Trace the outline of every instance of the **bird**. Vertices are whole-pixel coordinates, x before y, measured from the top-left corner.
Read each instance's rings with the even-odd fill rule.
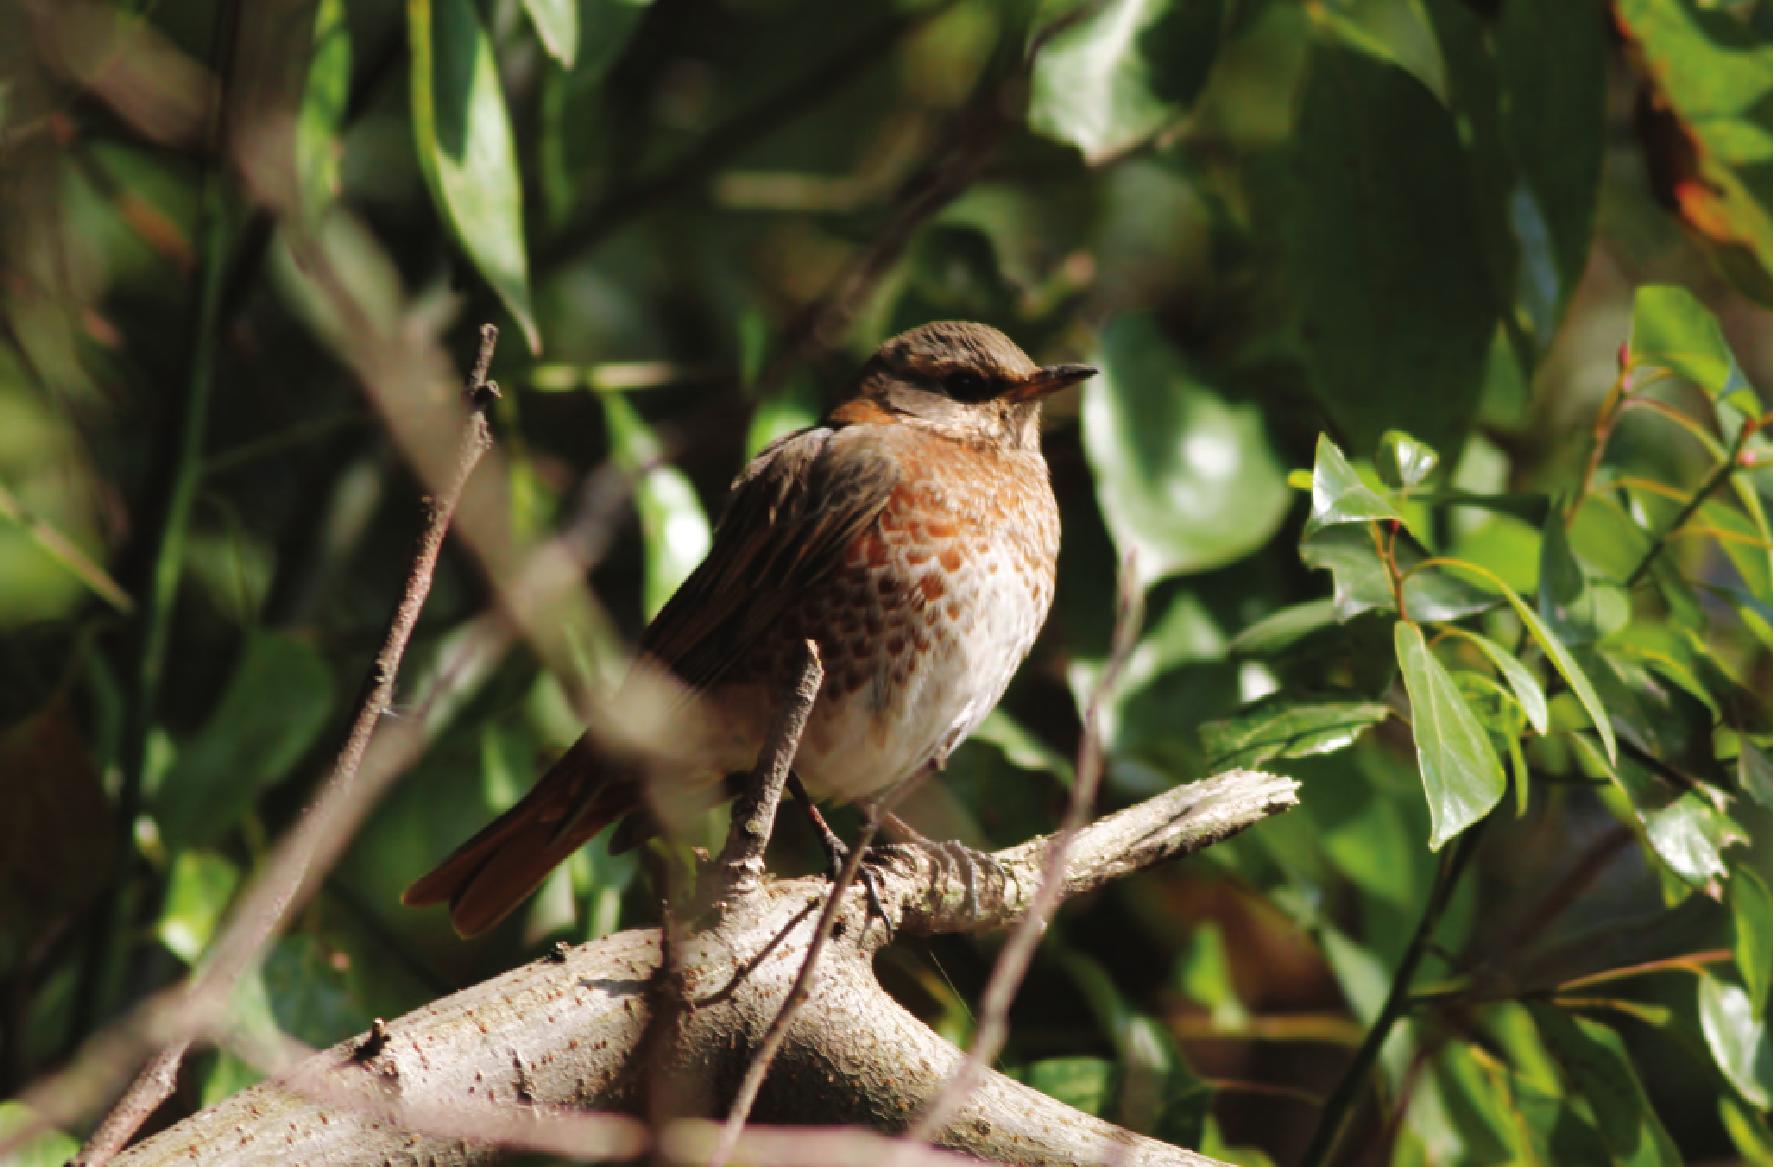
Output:
[[[1038,437],[1042,399],[1097,374],[1088,364],[1037,365],[1001,330],[979,323],[938,320],[883,341],[820,423],[778,439],[753,457],[733,483],[706,556],[643,632],[637,654],[698,695],[699,716],[671,733],[672,754],[689,770],[670,789],[717,790],[721,776],[750,770],[775,714],[788,698],[812,639],[825,671],[792,770],[815,799],[867,803],[937,769],[998,703],[1039,634],[1053,599],[1060,534],[1059,512]],[[464,938],[488,930],[527,898],[555,866],[613,822],[624,819],[612,847],[623,850],[654,833],[673,794],[659,794],[642,765],[610,756],[589,731],[554,763],[523,798],[405,890],[407,905],[448,904],[451,924]]]

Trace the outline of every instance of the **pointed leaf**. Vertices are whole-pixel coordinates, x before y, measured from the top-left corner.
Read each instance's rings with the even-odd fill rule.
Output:
[[[579,35],[578,0],[522,0],[525,10],[546,52],[565,68],[573,68],[578,50]]]
[[[1489,638],[1462,628],[1451,626],[1447,630],[1479,648],[1490,660],[1510,688],[1529,723],[1537,733],[1545,735],[1548,730],[1548,710],[1545,693],[1540,683],[1526,667],[1501,646]]]
[[[1536,1003],[1530,1009],[1545,1044],[1558,1063],[1569,1088],[1585,1099],[1615,1163],[1642,1167],[1678,1167],[1682,1160],[1653,1108],[1617,1033],[1600,1023],[1573,1017],[1554,1006]]]
[[[1418,626],[1402,621],[1395,625],[1396,653],[1411,704],[1413,737],[1431,814],[1433,851],[1485,816],[1504,794],[1505,775],[1485,729],[1468,707],[1450,674],[1431,652]]]
[[[310,225],[318,223],[339,192],[341,135],[352,79],[352,47],[344,0],[320,0],[315,11],[313,47],[295,126],[294,144],[300,208]]]
[[[1716,397],[1742,404],[1743,411],[1755,417],[1764,410],[1729,346],[1714,315],[1686,288],[1664,285],[1648,285],[1636,291],[1629,353],[1634,364],[1665,368]]]
[[[711,540],[710,524],[690,482],[682,471],[660,462],[657,443],[644,422],[622,394],[600,393],[611,438],[613,458],[622,469],[639,476],[633,488],[645,546],[643,590],[644,617],[651,619],[707,554]]]
[[[530,300],[521,188],[510,124],[491,41],[481,25],[471,0],[408,0],[408,22],[411,58],[411,110],[420,165],[438,211],[478,270],[518,322],[533,354],[541,348]]]
[[[1383,434],[1376,461],[1377,470],[1385,483],[1397,488],[1408,488],[1419,485],[1435,470],[1439,463],[1439,454],[1428,445],[1400,430],[1389,430]]]
[[[1771,1038],[1768,1012],[1758,1009],[1744,987],[1704,971],[1699,979],[1698,1002],[1703,1036],[1721,1072],[1745,1100],[1762,1109],[1769,1110],[1771,1093]]]
[[[1204,724],[1200,730],[1204,752],[1211,770],[1236,766],[1256,766],[1274,757],[1299,758],[1334,752],[1352,744],[1362,733],[1385,718],[1391,710],[1380,702],[1303,700],[1274,695],[1254,703],[1233,716]]]
[[[1313,500],[1310,515],[1304,530],[1304,537],[1336,524],[1382,520],[1393,520],[1405,524],[1405,517],[1392,503],[1370,488],[1351,466],[1338,446],[1322,433],[1317,440],[1312,483]]]

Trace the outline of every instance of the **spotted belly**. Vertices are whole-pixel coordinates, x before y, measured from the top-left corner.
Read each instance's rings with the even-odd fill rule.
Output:
[[[1045,471],[1039,462],[1010,481],[952,472],[939,478],[910,476],[895,490],[876,523],[848,549],[844,563],[786,619],[767,650],[774,659],[764,673],[786,676],[804,637],[819,643],[826,675],[797,757],[796,770],[818,796],[845,801],[869,798],[939,762],[974,731],[1002,696],[1040,631],[1052,600],[1059,522]],[[764,693],[752,687],[750,723],[769,716],[756,702]]]

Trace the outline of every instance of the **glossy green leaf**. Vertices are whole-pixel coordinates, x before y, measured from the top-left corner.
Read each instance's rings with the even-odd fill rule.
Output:
[[[1727,901],[1734,924],[1734,954],[1736,966],[1753,1002],[1764,1002],[1771,991],[1772,943],[1772,897],[1768,886],[1760,875],[1746,864],[1735,869],[1727,884]]]
[[[1724,852],[1747,841],[1743,829],[1699,789],[1679,788],[1647,771],[1640,765],[1625,758],[1616,764],[1610,778],[1626,798],[1628,807],[1639,824],[1649,847],[1670,871],[1690,887],[1713,890],[1728,873]]]
[[[1303,536],[1310,536],[1327,527],[1339,524],[1387,520],[1405,523],[1405,517],[1394,504],[1371,489],[1350,465],[1337,445],[1322,433],[1317,440],[1312,483],[1312,506]]]
[[[1727,343],[1716,318],[1688,289],[1669,285],[1647,285],[1636,290],[1629,353],[1634,365],[1667,369],[1715,396],[1742,404],[1745,411],[1755,416],[1763,411],[1758,398]]]
[[[1408,488],[1420,485],[1434,472],[1439,463],[1439,455],[1434,449],[1403,431],[1390,429],[1383,434],[1376,460],[1377,470],[1383,481],[1394,488]]]
[[[1567,683],[1586,712],[1603,743],[1606,756],[1613,765],[1616,758],[1616,739],[1608,714],[1591,680],[1580,666],[1569,648],[1557,638],[1529,605],[1494,574],[1474,564],[1456,560],[1444,560],[1438,565],[1442,568],[1463,573],[1483,580],[1508,602],[1540,648]]]
[[[1103,3],[1075,6],[1074,13],[1084,13],[1050,38],[1037,53],[1030,80],[1029,121],[1034,132],[1080,149],[1088,160],[1098,160],[1135,146],[1178,119],[1203,85],[1216,52],[1225,0],[1179,4],[1164,0],[1109,0]]]
[[[1743,986],[1706,972],[1699,977],[1698,1004],[1704,1040],[1723,1074],[1745,1100],[1764,1110],[1769,1110],[1771,1095],[1771,1033],[1767,1002],[1755,1003]]]
[[[1520,662],[1501,646],[1487,637],[1458,627],[1449,627],[1447,631],[1474,645],[1489,659],[1509,687],[1529,723],[1539,735],[1548,732],[1548,710],[1545,692],[1536,677]]]
[[[80,1142],[64,1132],[51,1127],[9,1152],[4,1161],[8,1167],[63,1167],[74,1160],[81,1148]],[[0,1102],[0,1142],[9,1141],[15,1133],[35,1125],[41,1116],[23,1102],[6,1100]]]
[[[162,836],[173,846],[190,846],[213,842],[234,826],[265,788],[283,779],[313,744],[328,720],[332,698],[331,675],[314,646],[283,633],[258,630],[249,633],[231,678],[203,727],[179,748],[173,766],[160,783],[152,807]]]
[[[352,75],[352,47],[344,0],[320,0],[315,9],[313,47],[295,125],[294,144],[300,207],[309,224],[318,223],[340,191],[341,132],[349,98]]]
[[[1203,749],[1209,766],[1216,769],[1258,765],[1274,757],[1300,758],[1342,750],[1389,714],[1389,707],[1379,702],[1308,700],[1274,694],[1246,707],[1234,715],[1201,726]]]
[[[1543,1040],[1556,1060],[1569,1087],[1584,1099],[1615,1163],[1643,1167],[1680,1167],[1681,1157],[1649,1101],[1618,1035],[1606,1026],[1583,1018],[1576,1018],[1551,1005],[1533,1004],[1530,1009]]]
[[[1456,126],[1434,96],[1407,72],[1327,38],[1314,45],[1285,164],[1277,169],[1263,214],[1280,229],[1285,280],[1292,293],[1305,370],[1318,398],[1352,448],[1370,449],[1386,428],[1404,429],[1437,448],[1453,448],[1474,413],[1497,317],[1486,257]]]
[[[578,52],[580,31],[579,26],[578,0],[523,0],[523,6],[546,52],[565,68],[573,68]]]
[[[169,874],[165,902],[154,932],[162,944],[188,965],[194,964],[207,947],[239,882],[240,873],[235,864],[218,854],[205,850],[185,850],[176,855]]]
[[[611,437],[613,458],[625,471],[638,476],[633,489],[644,540],[643,589],[644,617],[652,619],[706,555],[711,543],[710,523],[687,477],[676,468],[659,462],[659,446],[639,415],[621,394],[608,393],[599,395]]]
[[[1343,524],[1323,529],[1302,540],[1300,551],[1305,564],[1333,572],[1334,609],[1342,621],[1368,610],[1396,611],[1395,598],[1391,582],[1380,556],[1389,536],[1368,525]],[[1459,619],[1497,606],[1497,598],[1457,576],[1426,570],[1412,573],[1402,587],[1408,614],[1415,620],[1440,621]],[[1403,574],[1428,557],[1410,535],[1402,529],[1392,539],[1395,564]]]
[[[1084,446],[1094,472],[1099,503],[1119,550],[1134,554],[1139,577],[1148,584],[1174,574],[1202,571],[1232,562],[1265,544],[1281,523],[1289,501],[1283,475],[1259,412],[1254,405],[1230,402],[1197,377],[1150,319],[1123,316],[1103,330],[1102,374],[1086,383],[1081,409]]]
[[[523,214],[523,198],[510,125],[493,48],[470,0],[408,0],[408,27],[411,58],[411,110],[420,167],[439,213],[474,265],[518,323],[533,353],[540,351],[540,340],[531,306]]]
[[[1428,647],[1418,626],[1402,621],[1395,625],[1395,649],[1411,705],[1413,738],[1431,816],[1430,846],[1434,851],[1485,816],[1503,795],[1506,777],[1488,735],[1463,698],[1454,680]]]
[[[1538,612],[1555,635],[1568,645],[1591,644],[1625,627],[1632,611],[1624,588],[1613,581],[1591,579],[1577,560],[1567,542],[1567,530],[1560,505],[1552,508],[1543,528],[1540,552],[1537,596]]]

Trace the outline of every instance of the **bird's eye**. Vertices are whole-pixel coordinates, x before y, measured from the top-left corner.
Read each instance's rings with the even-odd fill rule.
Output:
[[[957,400],[972,401],[982,399],[989,395],[989,385],[986,379],[977,373],[965,369],[948,374],[944,379],[944,386],[949,395]]]

